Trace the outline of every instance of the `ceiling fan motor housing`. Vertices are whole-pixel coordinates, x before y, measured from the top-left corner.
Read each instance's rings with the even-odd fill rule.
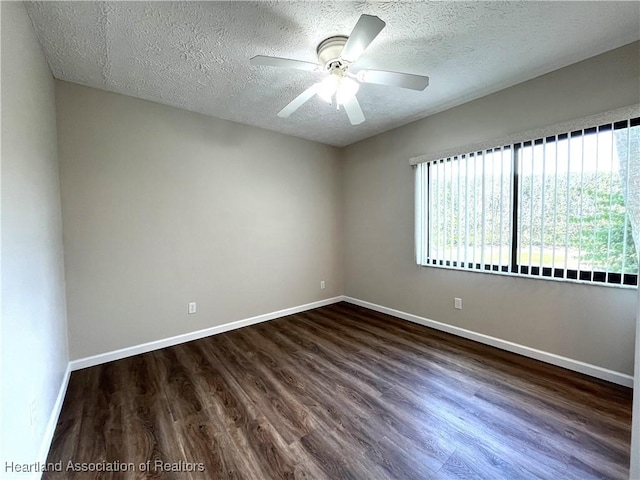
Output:
[[[318,63],[327,70],[331,70],[334,68],[341,68],[347,65],[339,58],[342,52],[348,38],[345,36],[334,36],[326,39],[318,45],[317,49]]]

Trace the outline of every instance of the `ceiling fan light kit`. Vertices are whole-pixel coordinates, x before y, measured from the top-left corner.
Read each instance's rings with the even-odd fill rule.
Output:
[[[367,83],[400,87],[421,91],[429,85],[429,79],[425,76],[379,70],[362,70],[354,74],[348,71],[360,57],[385,26],[385,22],[376,16],[361,15],[353,30],[349,36],[332,36],[322,41],[317,48],[318,64],[277,57],[257,56],[250,59],[251,65],[268,66],[328,73],[328,77],[310,87],[299,95],[277,114],[282,118],[287,118],[315,95],[339,109],[343,106],[351,125],[357,125],[364,122],[365,118],[356,96],[361,83]]]
[[[344,75],[333,74],[327,77],[319,84],[317,94],[320,98],[330,104],[338,106],[343,105],[350,96],[355,96],[359,88],[359,83],[352,79]]]

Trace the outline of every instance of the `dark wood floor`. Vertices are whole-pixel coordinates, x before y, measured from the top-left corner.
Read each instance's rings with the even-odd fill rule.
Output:
[[[341,303],[188,343],[75,372],[72,376],[48,461],[68,463],[134,462],[135,473],[49,473],[43,478],[318,479],[521,479],[538,478],[555,479],[628,478],[631,413],[631,390],[518,356],[348,304]],[[165,467],[153,470],[157,461],[182,470],[205,468],[204,472],[171,472]],[[152,472],[140,472],[139,464],[149,461]]]

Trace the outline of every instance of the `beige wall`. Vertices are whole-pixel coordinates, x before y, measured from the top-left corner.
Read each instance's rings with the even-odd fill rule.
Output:
[[[343,292],[341,252],[341,168],[335,148],[136,99],[64,82],[57,82],[58,125],[71,359],[77,359],[222,324],[339,295]],[[197,301],[198,313],[187,315],[187,303]],[[326,280],[326,290],[320,290],[320,280]]]
[[[638,102],[638,47],[636,43],[359,143],[341,151],[322,145],[65,82],[57,82],[58,117],[71,357],[77,359],[343,294],[629,374],[633,373],[634,292],[630,290],[415,267],[413,259],[413,173],[407,161],[412,156],[563,121]],[[198,314],[186,315],[188,301],[198,301]],[[453,296],[463,297],[464,311],[452,308]],[[319,280],[327,281],[327,290],[319,290]],[[344,263],[346,284],[343,290],[341,269]]]
[[[45,459],[37,456],[45,438],[54,431],[47,429],[64,376],[68,361],[62,234],[56,139],[54,81],[22,2],[1,2],[1,126],[1,280],[0,421],[2,426],[0,436],[0,476],[6,475],[5,462],[27,463]]]
[[[636,290],[594,286],[431,268],[418,268],[414,261],[414,175],[409,163],[410,157],[489,139],[573,119],[640,102],[639,43],[629,45],[350,146],[344,152],[345,293],[350,296],[624,373],[633,375],[635,316],[637,296]],[[462,297],[464,309],[460,311],[453,309],[453,297]],[[433,77],[432,82],[447,81]]]

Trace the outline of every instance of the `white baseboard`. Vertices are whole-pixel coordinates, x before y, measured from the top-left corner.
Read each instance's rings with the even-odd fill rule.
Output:
[[[71,361],[69,364],[71,371],[77,370],[140,354],[167,347],[172,346],[255,324],[309,310],[339,302],[344,300],[344,296],[338,296],[330,298],[253,317],[224,324],[196,331],[125,348]]]
[[[88,357],[69,362],[45,431],[37,459],[41,464],[45,463],[63,404],[71,372],[76,370],[183,343],[293,314],[344,301],[415,323],[429,327],[534,359],[628,387],[633,387],[633,377],[628,375],[583,362],[472,331],[347,296],[337,296],[331,298],[269,313],[209,328]],[[33,478],[40,478],[39,474]]]
[[[53,439],[54,434],[63,405],[70,377],[71,371],[70,364],[68,364],[66,369],[52,410],[43,436],[37,457],[36,462],[42,465],[46,463],[47,458]],[[41,479],[41,472],[35,472],[28,478]],[[20,478],[25,479],[24,474]]]
[[[429,327],[534,359],[624,386],[633,388],[634,378],[632,376],[580,361],[469,330],[369,302],[346,296],[337,296],[331,298],[281,310],[201,330],[104,353],[76,360],[70,362],[64,384],[65,390],[69,372],[179,344],[297,313],[339,302],[344,301],[415,323]],[[56,403],[57,408],[61,408],[65,391],[61,390],[60,406]],[[51,437],[55,428],[55,421],[52,428]]]
[[[587,363],[540,350],[469,330],[422,317],[347,296],[343,296],[344,301],[415,323],[429,327],[484,344],[554,365],[624,386],[633,388],[634,377],[632,376]]]

